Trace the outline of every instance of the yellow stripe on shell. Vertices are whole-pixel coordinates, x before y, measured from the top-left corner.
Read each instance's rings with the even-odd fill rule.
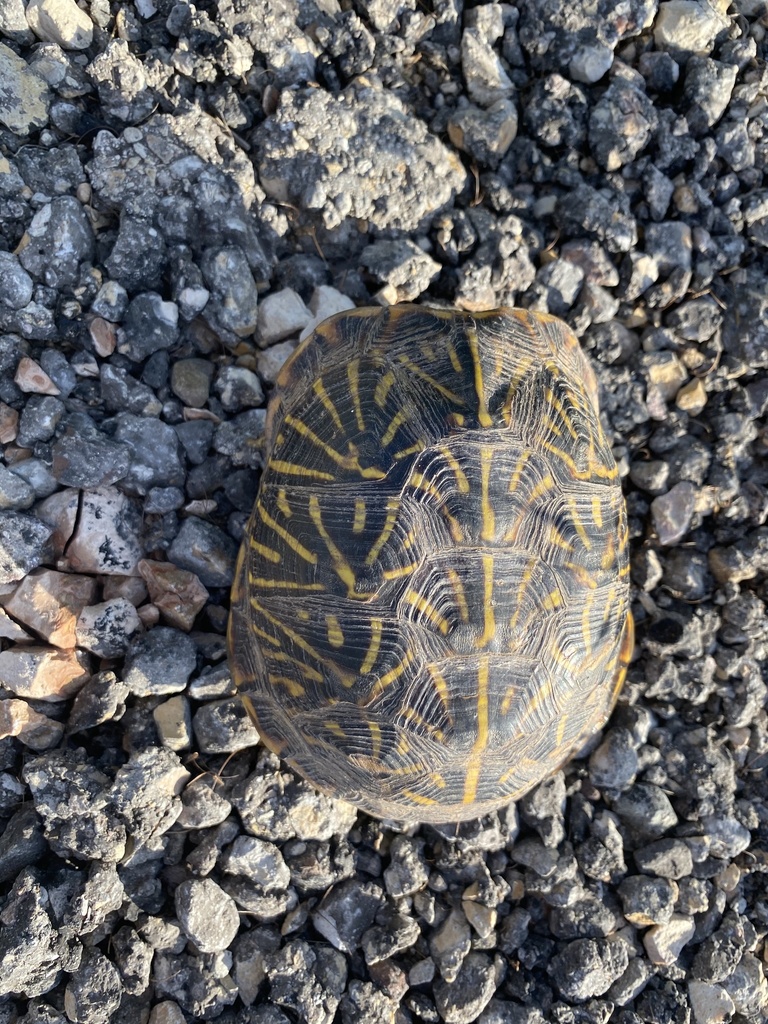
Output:
[[[482,766],[482,756],[487,748],[489,733],[489,710],[488,701],[489,661],[488,657],[484,655],[478,666],[477,728],[477,736],[469,755],[462,800],[464,804],[471,804],[476,798],[480,773]]]

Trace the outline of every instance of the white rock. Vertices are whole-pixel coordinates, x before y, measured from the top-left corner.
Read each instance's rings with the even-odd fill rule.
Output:
[[[314,290],[309,305],[312,316],[310,320],[299,335],[301,341],[308,336],[321,322],[334,314],[355,308],[355,304],[350,298],[331,286],[321,285]]]
[[[700,3],[695,0],[667,0],[660,4],[653,31],[655,44],[660,48],[708,55],[718,33],[729,26],[729,20],[705,3]]]
[[[643,943],[651,963],[667,966],[676,961],[681,951],[694,935],[695,925],[693,918],[686,915],[674,914],[668,923],[651,926],[643,936]]]
[[[569,66],[570,77],[574,80],[588,84],[592,84],[600,80],[610,69],[613,63],[614,55],[612,48],[605,46],[582,46],[574,54],[570,61]]]
[[[280,341],[302,330],[311,318],[311,314],[298,294],[292,289],[286,288],[278,292],[271,293],[262,300],[258,309],[258,324],[259,346],[266,347],[274,342]]]
[[[131,635],[141,628],[141,621],[135,607],[124,598],[118,597],[111,600],[85,607],[79,615],[76,626],[77,645],[105,658],[113,658],[124,654]]]
[[[104,487],[83,492],[81,510],[75,534],[70,541],[66,551],[68,567],[75,572],[125,576],[138,575],[137,564],[143,553],[139,537],[141,528],[140,514],[134,502],[116,488]]]
[[[693,980],[688,983],[688,992],[694,1019],[697,1024],[717,1024],[730,1018],[736,1010],[730,995],[719,985]]]
[[[0,81],[2,85],[2,99],[0,99],[0,123],[4,124],[11,132],[21,135],[27,135],[32,129],[44,127],[48,120],[48,91],[45,81],[29,69],[25,61],[8,47],[0,42]]]
[[[56,43],[64,49],[79,50],[87,49],[93,38],[93,24],[87,14],[77,6],[74,0],[29,0],[26,9],[26,15],[29,26],[38,38],[46,42]]]
[[[293,341],[284,341],[271,346],[259,354],[257,358],[257,369],[260,376],[266,383],[274,383],[283,365],[295,350],[297,344]]]

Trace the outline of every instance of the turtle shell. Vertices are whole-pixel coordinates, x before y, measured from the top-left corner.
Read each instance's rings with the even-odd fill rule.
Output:
[[[382,818],[443,823],[476,817],[518,798],[554,771],[606,722],[623,680],[632,647],[626,513],[617,468],[599,421],[595,377],[572,332],[555,317],[509,308],[474,314],[409,306],[343,312],[322,323],[285,364],[269,407],[264,467],[257,499],[243,540],[232,598],[229,645],[233,675],[265,744],[317,787]]]

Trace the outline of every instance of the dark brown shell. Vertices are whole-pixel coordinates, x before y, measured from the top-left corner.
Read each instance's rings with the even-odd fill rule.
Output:
[[[616,467],[598,419],[594,376],[572,333],[556,318],[508,308],[475,315],[407,306],[346,312],[326,320],[283,367],[268,415],[265,470],[239,558],[229,635],[232,670],[265,743],[312,783],[380,817],[438,823],[473,818],[517,798],[559,767],[605,721],[615,700],[631,650],[626,513]]]

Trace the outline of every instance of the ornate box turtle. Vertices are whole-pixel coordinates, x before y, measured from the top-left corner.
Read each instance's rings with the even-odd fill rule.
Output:
[[[242,547],[232,599],[229,641],[234,678],[266,744],[314,785],[383,818],[442,823],[476,817],[519,797],[558,768],[608,718],[631,655],[626,512],[614,459],[599,422],[595,376],[569,328],[553,317],[510,308],[473,314],[406,306],[345,312],[322,323],[285,364],[268,410],[265,467]]]

